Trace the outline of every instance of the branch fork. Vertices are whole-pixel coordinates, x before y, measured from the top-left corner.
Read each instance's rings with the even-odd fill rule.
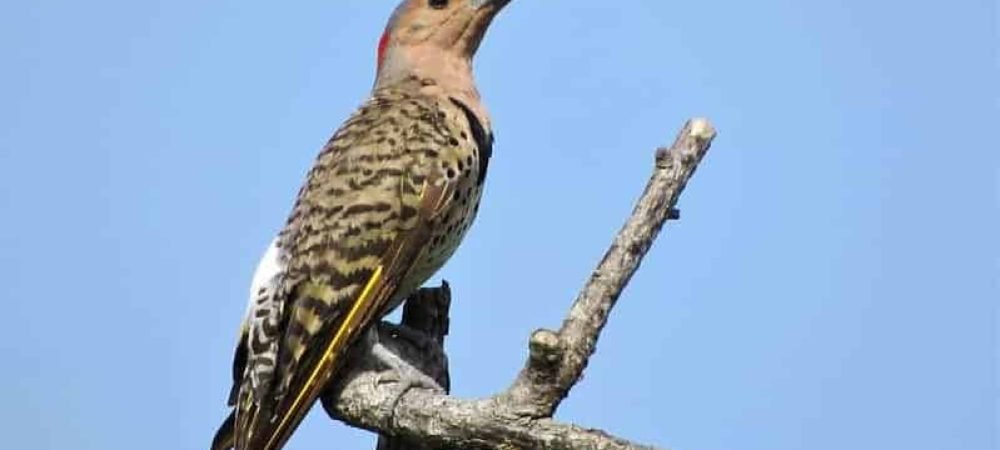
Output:
[[[379,324],[380,340],[401,357],[438,382],[445,392],[424,389],[411,389],[402,394],[378,382],[381,373],[365,364],[354,364],[340,384],[331,387],[321,400],[329,416],[352,425],[380,433],[379,450],[402,450],[432,448],[534,449],[545,450],[626,450],[653,449],[598,431],[556,421],[551,418],[561,402],[581,377],[611,311],[666,221],[679,219],[675,206],[681,193],[709,148],[717,132],[706,119],[691,119],[680,131],[672,146],[656,150],[654,170],[631,215],[578,295],[559,330],[538,329],[529,338],[528,357],[524,367],[507,390],[486,399],[461,399],[446,395],[450,385],[443,343],[448,330],[448,312],[450,292],[446,283],[440,288],[422,289],[408,300],[404,309],[403,327],[426,335],[426,339],[410,339],[396,325]],[[395,408],[381,408],[391,402],[395,402]]]

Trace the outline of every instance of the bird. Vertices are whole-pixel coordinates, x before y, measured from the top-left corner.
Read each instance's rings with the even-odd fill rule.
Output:
[[[401,304],[452,256],[477,214],[494,142],[490,119],[473,79],[473,59],[490,25],[510,0],[404,0],[395,8],[378,42],[376,76],[370,95],[322,147],[297,196],[287,220],[257,266],[233,361],[233,382],[228,403],[232,409],[213,439],[211,450],[281,450],[325,387],[346,367],[347,352],[373,331],[372,325]]]

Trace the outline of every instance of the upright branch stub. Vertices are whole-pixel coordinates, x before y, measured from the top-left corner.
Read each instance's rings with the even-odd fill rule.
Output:
[[[657,149],[655,170],[631,215],[576,299],[559,331],[538,330],[530,337],[528,362],[506,394],[514,414],[532,417],[550,417],[575,383],[580,379],[590,357],[595,351],[598,338],[620,294],[635,272],[666,221],[680,217],[675,205],[686,184],[707,152],[716,133],[710,122],[704,119],[692,119],[686,123],[671,147]]]

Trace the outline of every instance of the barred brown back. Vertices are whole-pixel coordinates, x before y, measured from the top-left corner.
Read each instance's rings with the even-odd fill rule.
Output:
[[[301,191],[277,243],[285,265],[283,275],[270,300],[261,300],[256,314],[281,318],[270,327],[265,320],[251,332],[247,375],[261,381],[253,391],[254,403],[276,404],[301,377],[298,367],[320,355],[314,338],[331,333],[380,262],[390,244],[401,232],[414,227],[423,183],[431,174],[443,176],[456,187],[426,248],[382,314],[386,314],[430,277],[453,253],[476,215],[493,137],[465,105],[453,98],[424,96],[410,84],[433,81],[409,79],[400,85],[379,90],[341,127],[322,150]]]

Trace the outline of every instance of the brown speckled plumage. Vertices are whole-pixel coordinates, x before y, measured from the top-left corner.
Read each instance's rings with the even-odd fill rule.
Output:
[[[393,15],[379,50],[379,71],[372,95],[339,129],[321,151],[300,190],[288,220],[259,267],[234,364],[234,387],[229,400],[235,411],[216,435],[212,449],[273,450],[281,448],[330,378],[341,368],[348,348],[374,321],[390,311],[442,266],[454,252],[477,214],[493,142],[489,120],[472,80],[471,59],[491,19],[508,0],[455,0],[430,4],[423,0],[405,0]]]
[[[286,284],[290,286],[317,285],[333,288],[333,295],[324,299],[288,294],[296,297],[280,354],[279,392],[287,386],[298,359],[322,323],[335,317],[355,298],[381,261],[381,257],[401,231],[415,227],[423,184],[432,174],[454,185],[453,194],[442,211],[443,221],[434,231],[426,250],[403,281],[386,309],[392,309],[436,271],[454,252],[475,216],[482,191],[482,176],[487,164],[479,162],[489,154],[489,141],[477,143],[473,139],[474,119],[451,99],[422,96],[406,85],[381,89],[347,121],[324,148],[309,175],[286,226],[279,237],[278,245],[288,256]]]

